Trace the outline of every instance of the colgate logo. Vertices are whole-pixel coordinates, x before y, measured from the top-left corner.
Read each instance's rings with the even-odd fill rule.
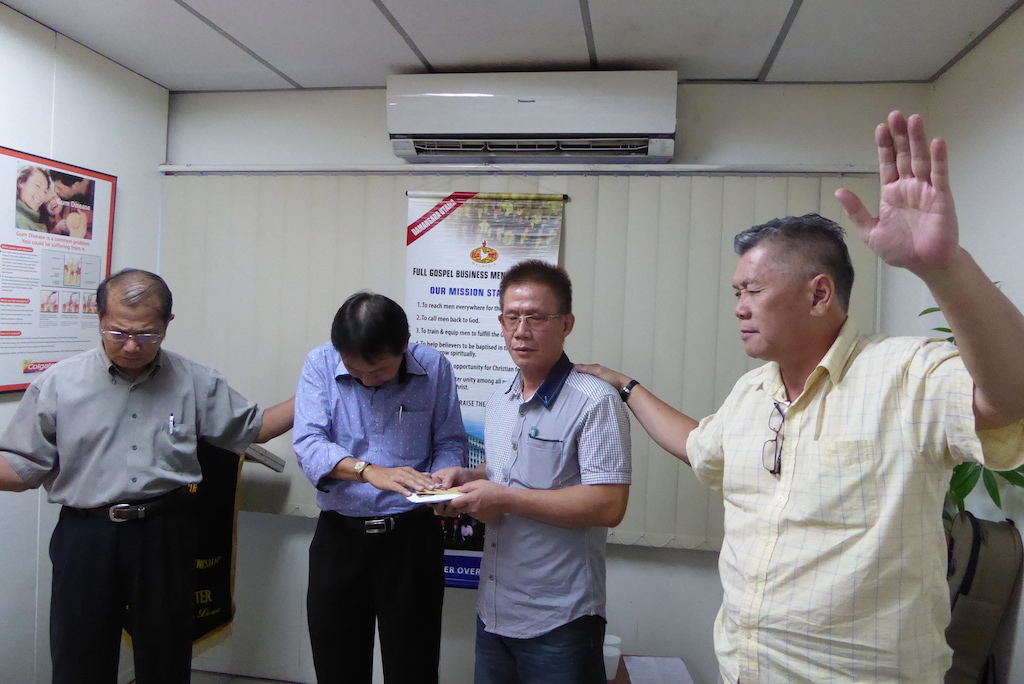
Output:
[[[25,361],[23,364],[23,374],[43,372],[45,370],[56,363],[56,361]]]

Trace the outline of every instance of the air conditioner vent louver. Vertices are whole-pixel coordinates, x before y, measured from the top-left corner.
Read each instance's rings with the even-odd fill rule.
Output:
[[[566,151],[605,152],[646,154],[649,146],[649,138],[623,138],[619,139],[581,140],[569,140],[561,142],[561,148]]]
[[[644,156],[648,154],[650,138],[578,139],[443,139],[413,138],[409,140],[418,155],[466,155],[476,157],[483,155],[503,155],[544,156],[559,155],[566,157],[583,154],[590,156],[599,155],[633,155]]]
[[[459,153],[460,152],[472,152],[477,153],[486,150],[486,143],[483,141],[432,139],[417,139],[413,141],[414,149],[422,153],[441,152]]]

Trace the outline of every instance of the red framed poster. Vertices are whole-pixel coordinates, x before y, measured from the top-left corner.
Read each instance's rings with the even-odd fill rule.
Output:
[[[43,370],[64,358],[98,345],[96,287],[109,274],[117,177],[0,146],[0,392],[22,390]]]

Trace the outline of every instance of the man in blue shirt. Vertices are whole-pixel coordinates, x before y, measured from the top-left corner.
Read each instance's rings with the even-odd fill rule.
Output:
[[[444,468],[466,465],[468,446],[451,365],[439,351],[410,342],[407,316],[398,304],[385,296],[362,292],[351,296],[336,313],[329,342],[311,351],[306,359],[296,395],[294,446],[300,466],[318,490],[317,503],[322,511],[310,548],[307,608],[314,663],[318,681],[371,684],[374,620],[379,628],[384,675],[387,682],[437,684],[443,590],[443,541],[439,521],[429,508],[408,502],[407,496],[432,485],[431,473]]]

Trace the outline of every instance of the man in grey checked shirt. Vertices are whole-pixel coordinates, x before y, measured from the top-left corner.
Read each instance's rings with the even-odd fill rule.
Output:
[[[605,627],[605,542],[608,528],[619,524],[626,510],[631,471],[628,415],[618,394],[606,383],[577,372],[563,351],[564,341],[574,327],[570,279],[564,270],[540,261],[524,261],[508,270],[500,285],[501,321],[506,346],[519,371],[509,383],[497,389],[487,403],[485,431],[486,462],[474,469],[452,468],[435,473],[445,487],[458,485],[463,494],[449,505],[487,523],[478,605],[475,684],[574,684],[605,683],[602,650]]]

